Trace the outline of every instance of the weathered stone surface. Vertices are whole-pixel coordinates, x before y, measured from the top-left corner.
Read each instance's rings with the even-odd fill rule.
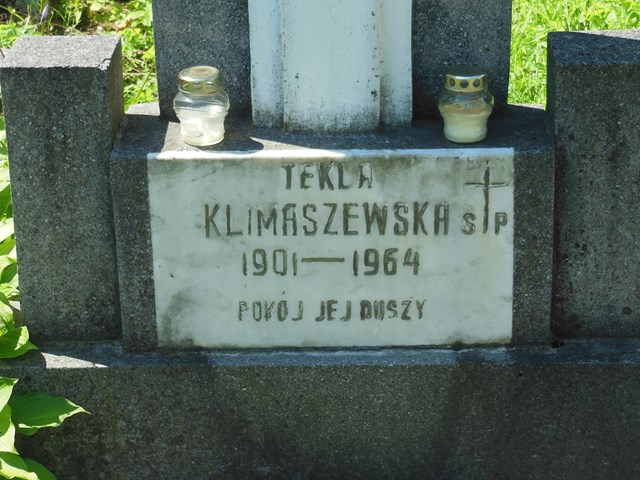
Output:
[[[336,131],[363,131],[377,128],[380,124],[397,126],[410,124],[412,117],[411,24],[412,0],[373,0],[352,2],[321,0],[303,2],[280,0],[248,0],[250,25],[252,106],[254,123],[259,126],[270,127],[283,126],[291,130]]]
[[[488,70],[490,88],[499,107],[506,105],[509,73],[511,25],[511,0],[501,0],[449,2],[441,0],[414,0],[412,26],[413,100],[413,116],[418,119],[439,118],[436,103],[444,81],[444,70],[458,65],[475,64]],[[221,67],[223,83],[230,96],[232,105],[230,117],[251,116],[251,97],[248,6],[247,1],[197,0],[186,2],[179,0],[153,0],[154,32],[156,45],[159,100],[162,117],[175,118],[171,103],[177,91],[177,75],[181,69],[198,64],[208,64]]]
[[[159,99],[161,113],[164,117],[175,118],[172,102],[178,91],[177,80],[179,72],[185,68],[197,65],[210,65],[220,69],[222,82],[231,99],[229,118],[251,116],[249,37],[249,28],[247,0],[236,1],[220,0],[153,0],[154,31]]]
[[[543,111],[521,107],[513,107],[489,120],[489,137],[476,147],[507,147],[515,149],[514,166],[515,183],[514,200],[515,217],[514,246],[514,270],[513,343],[545,342],[548,336],[551,286],[551,260],[553,161],[550,142],[544,130]],[[197,156],[200,150],[183,144],[179,137],[179,124],[159,120],[154,114],[155,106],[141,104],[127,115],[127,126],[112,155],[112,172],[121,172],[112,176],[118,238],[120,274],[127,286],[122,302],[124,339],[126,349],[141,350],[153,348],[157,343],[155,310],[147,307],[156,303],[151,295],[153,276],[148,210],[141,207],[140,192],[148,190],[141,182],[145,181],[147,154],[163,152]],[[232,122],[223,143],[203,151],[208,152],[247,152],[259,150],[276,155],[278,150],[307,149],[347,150],[364,148],[385,150],[438,148],[455,149],[460,147],[443,139],[441,122],[423,122],[410,129],[389,130],[376,133],[347,135],[285,134],[278,130],[251,129],[247,122]],[[135,181],[124,172],[137,172]],[[131,198],[139,199],[132,203]]]
[[[23,379],[15,386],[19,392],[40,391],[67,396],[92,413],[69,418],[61,428],[46,429],[19,442],[20,452],[50,467],[58,477],[68,480],[105,479],[244,479],[267,478],[439,479],[492,480],[557,478],[559,471],[565,480],[628,479],[639,478],[640,419],[638,415],[640,383],[640,346],[636,340],[619,343],[578,343],[558,349],[539,347],[507,349],[334,351],[330,352],[192,353],[187,354],[126,356],[117,345],[59,348],[52,347],[21,360],[3,363],[0,374]]]
[[[111,156],[120,160],[110,162],[110,172],[114,202],[113,209],[115,224],[115,234],[118,241],[118,268],[121,306],[122,334],[126,345],[136,345],[138,349],[152,349],[155,345],[156,327],[140,320],[155,316],[155,294],[154,290],[151,239],[148,234],[150,226],[148,194],[147,163],[139,160],[146,158],[147,148],[162,148],[167,123],[158,117],[157,103],[153,116],[140,116],[130,112],[136,111],[136,107],[130,110],[123,123],[123,128],[127,135],[144,142],[129,144],[129,148],[125,152],[116,145]]]
[[[108,170],[109,150],[123,114],[121,48],[119,37],[89,36],[85,37],[20,37],[0,65],[4,108],[6,120],[19,265],[23,317],[36,341],[59,339],[74,340],[100,340],[120,337],[120,326],[115,241]]]
[[[511,17],[511,0],[491,0],[480,2],[468,0],[454,2],[442,0],[414,0],[413,15],[413,60],[414,118],[439,118],[437,107],[437,100],[443,88],[445,71],[455,66],[472,64],[485,69],[488,73],[489,89],[495,98],[497,108],[505,107],[507,101],[510,60]]]
[[[253,348],[286,347],[377,347],[406,345],[509,344],[512,336],[513,314],[514,152],[512,148],[407,149],[363,150],[286,150],[271,152],[174,154],[169,152],[148,156],[149,197],[158,339],[162,347]]]
[[[557,164],[556,177],[556,261],[553,318],[553,328],[559,335],[613,337],[638,336],[640,332],[640,226],[637,220],[637,207],[640,196],[640,101],[636,82],[640,75],[640,31],[555,33],[549,35],[548,105],[550,126],[555,138]]]

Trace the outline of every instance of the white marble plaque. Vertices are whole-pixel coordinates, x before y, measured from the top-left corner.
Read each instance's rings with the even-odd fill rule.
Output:
[[[462,149],[456,150],[345,151],[296,150],[247,154],[176,152],[149,155],[148,169],[158,340],[160,346],[214,348],[430,345],[509,342],[512,332],[514,178],[512,149]]]

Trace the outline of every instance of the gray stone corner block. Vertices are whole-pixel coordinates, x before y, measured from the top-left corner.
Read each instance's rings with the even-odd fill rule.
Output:
[[[7,131],[19,266],[23,317],[36,341],[61,340],[92,340],[117,338],[120,334],[120,326],[114,231],[108,168],[108,156],[123,114],[122,58],[120,38],[112,36],[85,36],[81,37],[20,37],[0,65],[0,74]]]
[[[548,39],[548,122],[556,147],[555,278],[552,327],[557,334],[570,337],[637,337],[640,333],[640,267],[636,260],[640,254],[640,227],[637,221],[640,167],[640,98],[637,93],[637,80],[640,76],[640,30],[620,31],[551,33]]]
[[[46,68],[96,68],[102,70],[106,70],[111,62],[113,56],[120,47],[120,37],[114,36],[87,35],[85,36],[27,36],[19,37],[7,54],[2,63],[2,69],[31,68],[37,69]]]
[[[412,22],[413,103],[414,119],[439,118],[436,103],[443,84],[445,70],[459,65],[474,64],[487,70],[491,89],[499,109],[507,104],[510,55],[511,21],[511,0],[500,0],[447,2],[443,0],[415,0],[413,4]],[[197,0],[186,2],[179,0],[154,0],[153,5],[159,99],[161,116],[175,120],[172,101],[177,92],[177,75],[183,68],[199,64],[213,65],[220,68],[223,83],[231,98],[230,118],[251,117],[251,64],[249,38],[248,0],[235,1],[219,0]]]

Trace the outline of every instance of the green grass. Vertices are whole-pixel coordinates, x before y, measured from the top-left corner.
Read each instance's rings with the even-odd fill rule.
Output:
[[[554,0],[550,1],[528,0],[513,0],[513,18],[511,52],[511,67],[509,89],[509,103],[527,103],[546,104],[546,37],[549,32],[559,31],[610,30],[640,28],[640,0]]]

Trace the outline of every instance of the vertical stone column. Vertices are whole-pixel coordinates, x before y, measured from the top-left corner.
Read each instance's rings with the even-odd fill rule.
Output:
[[[549,35],[548,64],[548,107],[550,127],[554,135],[556,151],[555,261],[553,329],[559,334],[572,337],[588,336],[623,337],[640,335],[640,223],[637,218],[640,201],[640,98],[637,93],[640,76],[640,31],[616,31],[586,33],[554,33]]]
[[[83,37],[20,37],[0,65],[1,83],[7,131],[23,317],[36,341],[113,339],[120,336],[119,304],[114,230],[108,167],[109,152],[123,114],[123,94],[120,38],[104,36]]]
[[[412,64],[412,30],[411,26],[413,1],[409,0],[382,1],[380,8],[380,27],[379,40],[381,73],[380,78],[380,117],[383,124],[393,126],[409,126],[413,117]]]
[[[388,125],[408,125],[412,117],[411,50],[411,2],[407,0],[359,0],[355,2],[346,2],[339,0],[316,0],[304,2],[293,0],[249,0],[249,11],[251,46],[253,118],[258,126],[283,126],[295,130],[334,131],[367,130],[377,128],[380,123]]]

